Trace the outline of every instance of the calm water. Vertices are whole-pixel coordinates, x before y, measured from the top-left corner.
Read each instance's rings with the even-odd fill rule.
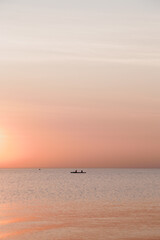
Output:
[[[160,240],[160,169],[85,169],[88,174],[70,174],[71,169],[35,169],[0,169],[0,239],[13,240],[84,240]]]

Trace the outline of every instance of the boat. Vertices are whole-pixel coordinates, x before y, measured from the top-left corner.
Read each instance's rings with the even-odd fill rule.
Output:
[[[76,170],[69,173],[87,173],[83,171],[84,170],[78,171]]]

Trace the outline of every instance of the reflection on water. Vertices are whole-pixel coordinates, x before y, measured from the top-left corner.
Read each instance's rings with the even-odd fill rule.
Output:
[[[13,240],[54,240],[83,240],[87,239],[100,240],[160,240],[160,178],[160,170],[139,170],[121,169],[117,170],[107,169],[88,169],[86,174],[82,176],[73,176],[69,173],[71,169],[43,169],[40,172],[35,169],[26,169],[22,170],[0,170],[0,239]]]

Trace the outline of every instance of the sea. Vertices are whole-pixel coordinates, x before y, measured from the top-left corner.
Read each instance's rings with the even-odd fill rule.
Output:
[[[87,174],[70,174],[74,169],[65,168],[65,169],[46,168],[38,169],[0,169],[0,239],[9,240],[160,240],[160,169],[111,169],[103,168],[99,169],[93,168],[83,169]]]

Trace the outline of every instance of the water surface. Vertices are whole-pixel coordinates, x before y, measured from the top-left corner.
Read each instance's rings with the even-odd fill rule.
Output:
[[[84,240],[88,239],[95,240],[160,240],[160,169],[85,169],[87,174],[70,174],[71,169],[0,169],[0,239],[13,240],[71,240]]]

